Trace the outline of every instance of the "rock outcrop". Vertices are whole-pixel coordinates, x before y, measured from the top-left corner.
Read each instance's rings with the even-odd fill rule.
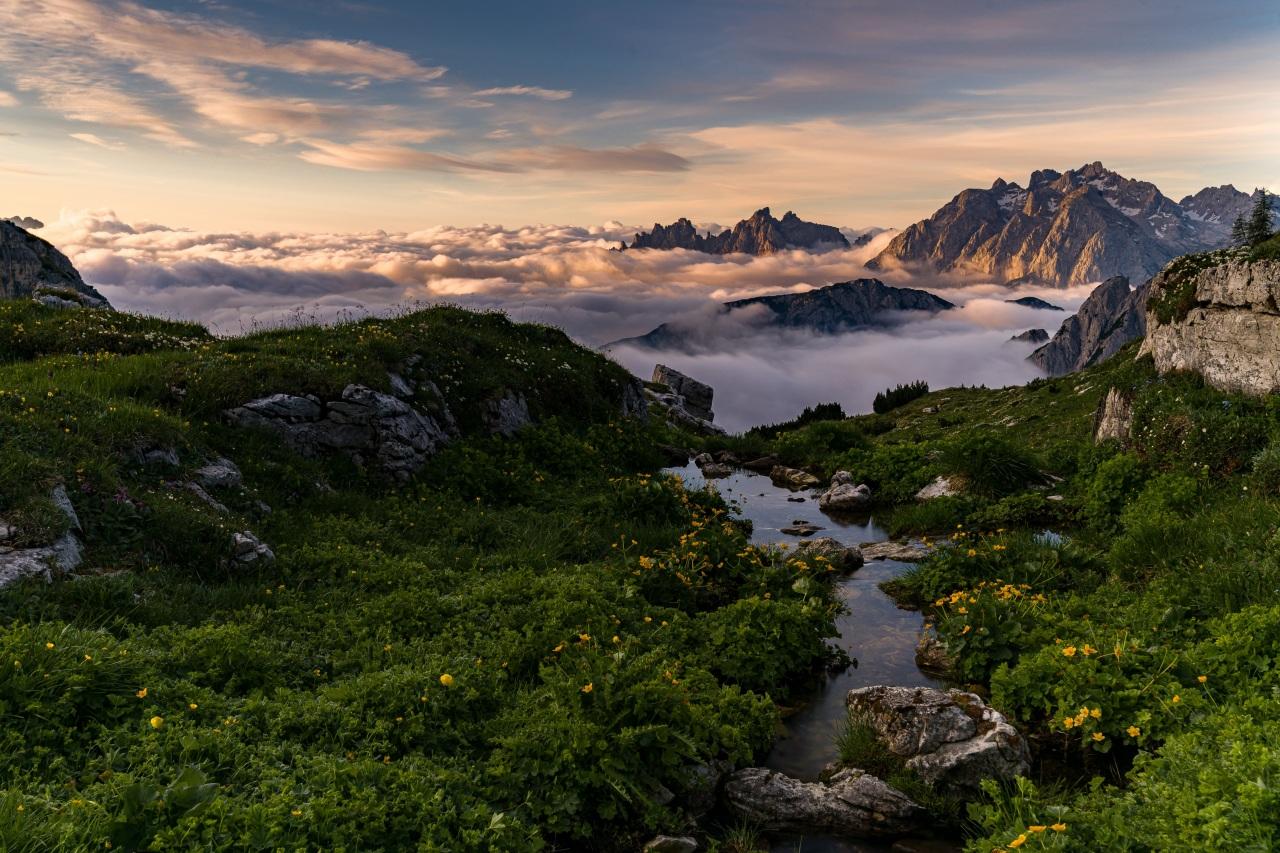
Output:
[[[832,476],[828,489],[818,496],[819,508],[825,511],[844,512],[852,512],[865,509],[871,504],[872,496],[870,488],[864,484],[857,484],[852,474],[846,471],[838,471]]]
[[[248,402],[225,413],[227,420],[238,426],[266,429],[279,435],[297,452],[312,456],[327,453],[343,453],[360,465],[372,466],[399,480],[406,480],[425,464],[426,460],[458,434],[451,414],[441,399],[437,414],[425,414],[403,400],[361,385],[348,385],[337,400],[323,401],[315,397],[277,394]]]
[[[1006,303],[1027,307],[1039,310],[1064,311],[1065,309],[1040,298],[1032,296],[1027,296],[1014,299],[1005,300]]]
[[[966,189],[930,217],[901,231],[867,267],[878,269],[904,265],[963,275],[978,274],[1011,283],[1027,282],[1065,287],[1122,275],[1134,281],[1146,281],[1170,260],[1182,254],[1225,246],[1236,211],[1248,207],[1250,196],[1229,186],[1202,191],[1176,204],[1149,182],[1127,179],[1096,162],[1062,173],[1052,170],[1034,171],[1026,188],[999,178],[989,189]]]
[[[850,243],[837,227],[803,221],[789,210],[780,221],[772,216],[769,208],[765,207],[755,212],[750,218],[740,221],[732,228],[715,235],[711,234],[701,235],[690,220],[683,218],[668,226],[656,224],[649,234],[636,234],[632,244],[620,246],[622,250],[648,249],[683,249],[720,255],[738,253],[760,256],[770,255],[790,249],[849,248]]]
[[[1074,316],[1068,318],[1050,341],[1027,357],[1050,376],[1064,375],[1104,361],[1132,341],[1142,337],[1146,328],[1146,305],[1149,283],[1132,290],[1126,277],[1116,276],[1105,281],[1094,289]]]
[[[82,531],[81,522],[64,487],[58,484],[51,492],[50,500],[67,521],[66,531],[50,544],[22,547],[10,544],[20,536],[20,531],[6,519],[0,519],[0,590],[29,577],[40,577],[52,581],[53,575],[72,572],[83,563],[83,546],[80,538]]]
[[[706,434],[725,434],[725,430],[713,423],[714,413],[711,407],[715,393],[710,386],[665,365],[657,364],[654,369],[651,381],[643,386],[643,392],[648,403],[657,404],[669,422],[697,433]]]
[[[722,304],[715,315],[665,323],[643,335],[614,341],[606,347],[627,345],[651,349],[674,350],[692,353],[722,349],[727,345],[756,343],[762,331],[797,330],[822,335],[834,335],[870,328],[890,327],[901,323],[909,312],[933,314],[955,308],[954,304],[923,290],[891,287],[876,279],[859,279],[830,285],[801,293],[789,293],[737,300]]]
[[[770,480],[777,485],[796,490],[811,488],[819,485],[821,481],[818,477],[806,471],[781,465],[775,465],[769,472]]]
[[[919,501],[927,501],[943,497],[949,497],[957,495],[960,491],[959,484],[954,479],[939,475],[932,481],[920,489],[915,495],[915,499]]]
[[[992,778],[1006,781],[1030,771],[1029,751],[1025,740],[1001,714],[988,706],[978,695],[957,690],[887,686],[882,685],[851,690],[845,698],[851,720],[870,726],[888,751],[900,759],[925,782],[941,792],[969,798],[980,796],[982,780]]]
[[[32,234],[10,221],[0,219],[0,299],[30,298],[55,307],[77,307],[110,308],[109,303],[99,292],[85,283],[69,259],[48,242]]]
[[[1140,352],[1151,355],[1159,373],[1185,370],[1200,373],[1208,384],[1221,390],[1260,395],[1280,391],[1280,261],[1266,260],[1252,262],[1223,252],[1221,256],[1181,259],[1151,281],[1151,295],[1147,305],[1147,336]]]
[[[903,562],[917,562],[923,560],[928,555],[928,551],[923,547],[912,542],[898,541],[885,541],[872,543],[861,543],[860,548],[865,560],[889,560]]]
[[[1129,441],[1133,420],[1132,400],[1118,389],[1113,387],[1109,391],[1101,403],[1095,415],[1094,434],[1094,443],[1101,443],[1110,440],[1125,442]]]
[[[738,770],[729,776],[724,785],[722,799],[729,812],[765,831],[864,838],[888,838],[909,833],[927,818],[924,810],[904,794],[871,775],[854,768],[840,770],[825,782],[804,782],[772,770],[757,767]]]

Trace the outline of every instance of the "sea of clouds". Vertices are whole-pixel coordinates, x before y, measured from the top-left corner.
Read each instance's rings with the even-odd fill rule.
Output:
[[[501,310],[518,320],[553,324],[592,347],[645,332],[668,320],[712,315],[717,303],[771,293],[794,292],[873,275],[862,267],[892,236],[884,232],[864,247],[817,253],[796,250],[767,257],[715,256],[683,251],[611,251],[639,229],[613,222],[598,226],[440,226],[408,233],[202,232],[149,223],[128,223],[109,212],[66,212],[40,232],[67,254],[117,308],[198,321],[225,335],[290,322],[322,322],[445,302],[477,309]],[[899,270],[874,274],[892,285],[925,287],[960,307],[934,316],[908,317],[892,329],[831,336],[770,332],[726,335],[723,344],[695,354],[614,347],[610,355],[637,374],[645,377],[659,360],[714,385],[718,420],[731,430],[791,417],[809,404],[834,400],[852,412],[867,411],[876,392],[896,383],[925,378],[934,388],[961,384],[997,386],[1025,382],[1039,373],[1025,358],[1032,346],[1008,343],[1010,335],[1038,326],[1052,333],[1087,295],[1088,287],[1063,291],[1009,290],[980,280],[921,278]],[[1055,313],[1007,304],[1005,298],[1038,294],[1068,310]]]

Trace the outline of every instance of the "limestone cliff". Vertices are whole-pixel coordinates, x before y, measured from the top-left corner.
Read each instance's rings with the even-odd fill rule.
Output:
[[[92,287],[86,284],[68,258],[51,244],[7,220],[0,222],[0,299],[33,298],[46,303],[63,307],[110,307],[106,299]]]

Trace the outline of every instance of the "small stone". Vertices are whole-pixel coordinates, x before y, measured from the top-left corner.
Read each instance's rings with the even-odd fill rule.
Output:
[[[676,836],[658,835],[644,845],[643,849],[644,853],[694,853],[698,848],[698,842],[691,836]]]

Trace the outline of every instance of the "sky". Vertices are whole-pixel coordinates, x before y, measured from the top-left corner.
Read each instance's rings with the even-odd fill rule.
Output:
[[[1100,160],[1126,175],[1153,181],[1175,198],[1209,184],[1279,185],[1280,5],[1272,0],[989,0],[854,2],[737,0],[619,5],[595,1],[449,3],[414,0],[28,0],[0,4],[0,185],[7,214],[57,220],[63,211],[110,210],[124,220],[209,231],[410,232],[437,226],[646,224],[688,215],[697,221],[731,222],[766,204],[840,226],[903,226],[928,214],[964,187]]]

